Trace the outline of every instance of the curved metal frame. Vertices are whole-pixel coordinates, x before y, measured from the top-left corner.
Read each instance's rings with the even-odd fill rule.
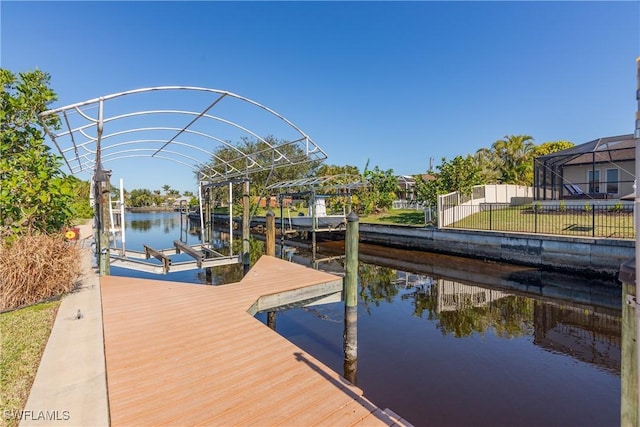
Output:
[[[62,156],[71,174],[93,173],[98,165],[122,159],[138,157],[162,158],[189,167],[193,172],[206,170],[199,178],[213,182],[223,181],[238,177],[248,177],[251,173],[313,161],[322,161],[328,156],[307,134],[279,113],[251,99],[223,90],[189,86],[159,86],[121,92],[45,111],[39,117],[45,131]],[[128,111],[109,117],[104,117],[105,102],[118,98],[139,94],[169,91],[183,91],[214,95],[214,99],[201,112],[178,109],[144,109],[136,111]],[[278,144],[272,144],[248,126],[208,113],[227,98],[238,100],[281,121],[288,129],[293,130],[294,138]],[[212,132],[192,129],[193,124],[202,119],[209,120],[266,145],[266,149],[256,152],[243,152],[230,142]],[[182,127],[168,126],[150,126],[112,129],[129,118],[160,117],[165,115],[174,117],[187,116],[192,120]],[[237,157],[229,160],[216,157],[216,148],[221,146],[237,151]],[[54,115],[60,117],[63,128],[59,131],[47,127],[44,119]],[[289,156],[280,148],[287,145],[297,145],[304,156]],[[157,133],[170,132],[171,137],[159,139]],[[213,168],[211,164],[212,159],[220,163],[219,167]],[[84,122],[77,125],[71,123],[73,118]],[[189,140],[178,140],[182,136]],[[171,144],[175,149],[167,149]],[[129,135],[137,135],[129,139]]]

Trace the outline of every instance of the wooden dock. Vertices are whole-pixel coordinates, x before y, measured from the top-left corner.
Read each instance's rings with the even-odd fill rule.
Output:
[[[108,394],[111,425],[224,425],[289,426],[328,425],[411,425],[389,410],[381,410],[363,396],[362,391],[320,362],[254,318],[250,313],[255,311],[261,297],[271,296],[269,304],[273,305],[274,297],[280,301],[317,299],[320,288],[332,293],[340,277],[263,255],[240,283],[218,286],[209,286],[111,276],[100,277],[101,285]]]

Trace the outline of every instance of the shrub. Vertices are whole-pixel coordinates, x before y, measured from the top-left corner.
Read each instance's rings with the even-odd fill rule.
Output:
[[[592,211],[592,207],[590,203],[586,202],[584,205],[584,211],[586,212],[590,212]]]
[[[30,304],[60,295],[71,290],[80,274],[80,250],[76,242],[65,242],[62,232],[53,234],[28,234],[20,236],[11,242],[7,241],[0,243],[0,311],[11,309]]]
[[[566,212],[567,207],[566,206],[566,202],[564,200],[560,200],[559,207],[560,212]]]
[[[621,202],[617,202],[617,203],[613,205],[608,207],[608,211],[611,212],[622,212],[624,206]]]

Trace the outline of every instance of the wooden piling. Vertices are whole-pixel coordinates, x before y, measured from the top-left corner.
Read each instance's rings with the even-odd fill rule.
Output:
[[[98,259],[99,273],[101,276],[110,275],[110,256],[109,249],[110,245],[109,240],[110,216],[109,212],[110,206],[110,200],[109,196],[110,190],[110,174],[99,165],[98,170],[94,178],[95,182],[94,192],[96,200],[95,210],[96,218],[96,229],[97,237],[96,254]]]
[[[620,425],[624,427],[634,427],[638,425],[638,374],[637,351],[637,329],[636,312],[635,258],[621,264],[619,279],[622,283],[622,316],[621,347],[621,418]]]
[[[356,213],[352,211],[347,217],[347,223],[345,237],[345,267],[344,290],[345,311],[343,344],[344,350],[344,362],[345,378],[355,385],[357,381],[357,298],[358,276],[358,252],[359,230],[359,219]]]
[[[248,179],[243,182],[243,192],[242,196],[243,202],[242,227],[242,243],[243,274],[246,275],[250,268],[250,206],[249,183]]]
[[[266,234],[265,238],[266,242],[266,255],[273,256],[276,254],[275,247],[275,214],[270,208],[266,214]]]

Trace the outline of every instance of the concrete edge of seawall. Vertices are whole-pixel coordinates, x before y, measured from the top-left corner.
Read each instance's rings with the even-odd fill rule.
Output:
[[[617,278],[621,263],[633,258],[635,254],[635,241],[612,239],[515,233],[427,228],[361,223],[360,228],[360,241],[364,243],[379,244],[402,249],[421,250],[440,253],[530,266],[566,272]]]

